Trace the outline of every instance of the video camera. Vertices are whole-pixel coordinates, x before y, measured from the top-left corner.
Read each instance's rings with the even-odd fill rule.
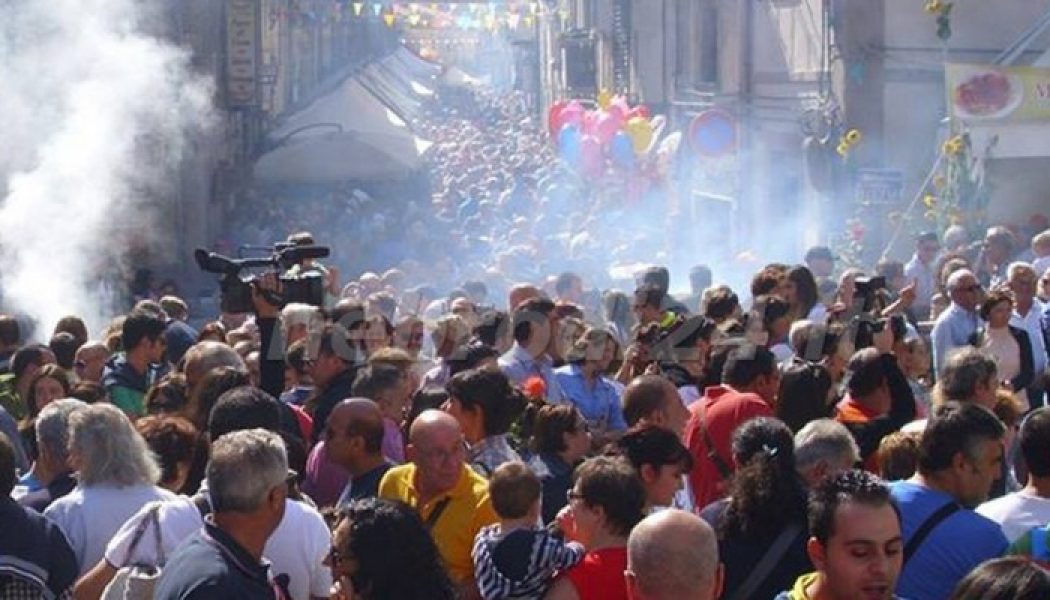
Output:
[[[272,255],[268,257],[234,259],[198,248],[194,253],[195,260],[202,271],[221,275],[220,282],[220,306],[222,311],[232,313],[245,313],[253,311],[252,294],[252,285],[256,279],[255,274],[241,275],[245,269],[270,269],[278,275],[282,290],[281,294],[263,290],[264,297],[278,307],[288,303],[303,303],[321,307],[324,301],[325,283],[321,273],[315,271],[288,276],[287,271],[304,260],[328,257],[330,253],[330,248],[319,246],[299,246],[289,243],[281,242],[274,245]]]
[[[886,289],[886,280],[884,276],[858,278],[854,279],[854,304],[860,299],[860,311],[856,317],[855,347],[859,350],[873,345],[874,334],[882,331],[887,324],[888,320],[879,318],[880,316],[876,310],[876,303],[879,291]]]

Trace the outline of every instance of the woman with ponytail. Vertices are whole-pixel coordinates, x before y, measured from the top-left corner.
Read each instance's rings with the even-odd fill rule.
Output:
[[[725,590],[722,597],[728,600],[775,597],[778,589],[788,589],[799,575],[813,570],[805,549],[807,537],[806,487],[796,470],[792,432],[782,421],[769,417],[759,417],[743,423],[734,433],[732,441],[733,458],[738,467],[731,484],[731,496],[705,507],[700,515],[718,532],[720,557],[725,567]]]

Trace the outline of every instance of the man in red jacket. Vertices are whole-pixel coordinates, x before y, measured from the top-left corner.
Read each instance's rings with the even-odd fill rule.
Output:
[[[689,476],[697,510],[725,495],[728,480],[735,467],[731,449],[732,434],[739,425],[757,416],[772,416],[779,383],[779,373],[774,356],[767,348],[745,342],[728,354],[722,374],[722,385],[707,388],[702,398],[690,407],[690,417],[686,427],[685,441],[694,458],[694,467]]]

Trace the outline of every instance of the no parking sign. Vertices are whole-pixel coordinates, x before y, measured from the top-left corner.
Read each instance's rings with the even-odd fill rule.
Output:
[[[736,150],[738,140],[736,119],[726,111],[719,109],[709,109],[696,116],[689,125],[687,138],[690,148],[699,155],[709,157],[723,156]]]

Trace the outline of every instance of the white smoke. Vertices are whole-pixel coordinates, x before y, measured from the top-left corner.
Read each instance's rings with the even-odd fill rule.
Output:
[[[155,17],[147,3],[136,0],[5,0],[0,21],[0,198],[0,270],[5,306],[26,312],[47,332],[64,314],[83,316],[94,332],[112,315],[98,283],[113,267],[123,263],[130,247],[144,248],[171,234],[171,223],[158,223],[158,206],[171,201],[174,179],[189,142],[215,122],[211,106],[212,85],[208,79],[191,71],[189,52],[148,33]]]

